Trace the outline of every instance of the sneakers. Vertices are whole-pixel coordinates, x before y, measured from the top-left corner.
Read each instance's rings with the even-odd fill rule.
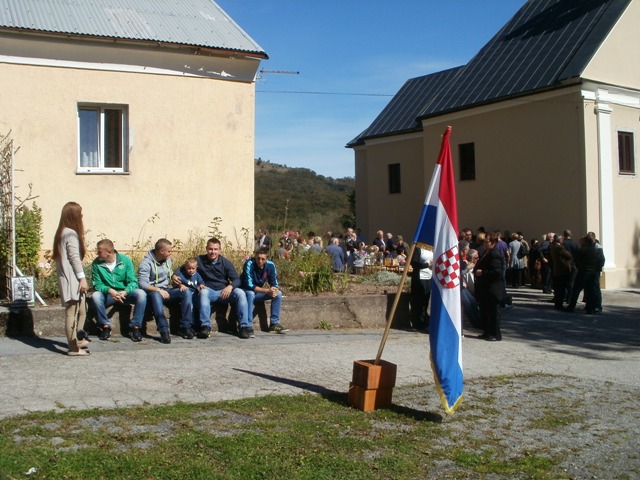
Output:
[[[180,335],[185,339],[193,339],[195,334],[194,335],[194,331],[190,328],[185,328],[187,329],[181,329],[180,331]]]
[[[290,330],[279,323],[277,324],[272,324],[269,329],[269,332],[274,333],[282,334],[287,332]]]
[[[201,328],[197,335],[198,338],[203,339],[209,338],[211,332],[211,328],[207,326],[205,326]]]
[[[251,338],[250,335],[250,329],[247,327],[241,327],[239,331],[239,338],[243,339],[247,339]]]
[[[133,327],[130,333],[130,336],[133,342],[138,342],[142,341],[142,336],[139,327],[135,326],[136,327]]]
[[[164,330],[166,331],[161,331],[160,334],[161,342],[164,344],[170,344],[171,342],[171,337],[169,331],[168,331]]]
[[[108,340],[111,336],[111,329],[110,325],[105,325],[101,327],[99,335],[99,339],[102,340]]]
[[[250,338],[255,338],[255,333],[253,329],[254,328],[249,327],[248,330],[249,339]]]

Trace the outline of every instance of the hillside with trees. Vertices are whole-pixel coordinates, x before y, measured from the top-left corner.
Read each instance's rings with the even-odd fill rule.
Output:
[[[296,231],[305,233],[311,230],[323,234],[329,231],[341,231],[348,226],[353,226],[355,219],[355,180],[349,177],[337,179],[320,175],[307,168],[291,168],[266,161],[258,158],[255,162],[255,225],[256,231],[264,227],[270,232]]]

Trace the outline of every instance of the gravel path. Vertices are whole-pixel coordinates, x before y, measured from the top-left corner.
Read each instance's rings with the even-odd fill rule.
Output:
[[[621,386],[608,382],[542,374],[510,377],[474,379],[466,383],[465,401],[455,415],[442,418],[446,434],[443,441],[431,444],[429,448],[436,452],[443,449],[469,446],[469,453],[477,454],[479,462],[485,457],[492,461],[501,460],[509,464],[533,457],[558,459],[561,476],[555,478],[578,479],[640,479],[640,454],[637,440],[640,436],[640,407],[637,388]],[[431,418],[438,422],[438,400],[433,398],[431,385],[417,387],[395,389],[394,404],[413,412],[434,412]],[[460,476],[461,468],[452,462],[439,465],[443,478]],[[491,478],[515,478],[510,474]]]

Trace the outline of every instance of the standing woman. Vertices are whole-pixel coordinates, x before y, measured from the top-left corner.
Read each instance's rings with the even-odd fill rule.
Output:
[[[475,293],[485,331],[480,337],[488,341],[498,341],[502,339],[500,328],[499,310],[498,306],[504,299],[505,286],[504,269],[505,259],[496,247],[500,236],[496,233],[490,233],[486,238],[484,243],[485,253],[478,261],[474,269],[475,287]]]
[[[54,237],[53,258],[56,262],[57,278],[62,303],[65,308],[65,315],[66,319],[65,328],[68,344],[68,356],[82,356],[89,355],[90,351],[82,349],[90,343],[86,339],[81,340],[77,339],[78,324],[83,325],[86,317],[85,304],[85,296],[87,289],[87,281],[85,277],[82,261],[85,255],[84,232],[81,206],[75,202],[68,202],[63,207],[58,228]]]
[[[514,232],[511,236],[511,240],[508,246],[510,252],[508,270],[512,287],[516,288],[524,285],[523,277],[525,266],[525,248],[517,232]]]

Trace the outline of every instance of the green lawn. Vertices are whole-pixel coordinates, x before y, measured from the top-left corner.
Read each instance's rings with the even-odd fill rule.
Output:
[[[326,395],[303,394],[296,396],[273,396],[209,404],[179,404],[171,406],[147,406],[109,410],[69,411],[62,413],[39,413],[0,421],[0,479],[32,478],[63,479],[295,479],[360,479],[482,478],[486,475],[497,474],[501,478],[553,478],[554,457],[529,451],[515,458],[506,458],[497,439],[477,439],[466,427],[477,420],[478,411],[442,418],[439,413],[420,412],[406,407],[364,413],[346,406],[346,394]],[[38,470],[25,478],[31,468]],[[491,401],[485,407],[491,409]]]

